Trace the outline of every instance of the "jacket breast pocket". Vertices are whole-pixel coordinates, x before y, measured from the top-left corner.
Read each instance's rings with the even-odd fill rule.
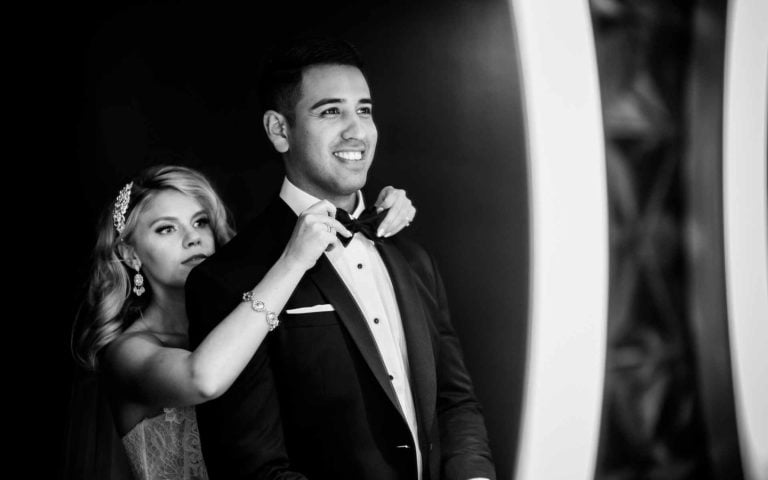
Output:
[[[338,319],[335,311],[325,311],[323,312],[318,312],[298,314],[284,313],[281,316],[281,326],[287,329],[298,328],[326,327],[331,326],[338,325]]]

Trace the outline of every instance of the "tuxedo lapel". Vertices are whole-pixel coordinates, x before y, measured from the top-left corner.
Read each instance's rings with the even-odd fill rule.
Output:
[[[349,333],[376,379],[390,400],[405,419],[401,406],[398,400],[382,358],[362,312],[338,273],[325,255],[321,255],[313,268],[308,271],[305,277],[311,280],[333,306],[342,323]],[[275,228],[275,235],[283,244],[289,238],[297,217],[283,200],[277,199],[269,208],[266,213]]]
[[[341,278],[325,255],[321,255],[316,264],[308,273],[309,277],[333,306],[342,323],[346,328],[372,372],[390,400],[396,407],[401,415],[405,418],[382,358],[362,312]]]
[[[389,242],[381,242],[379,246],[379,250],[388,269],[394,288],[401,316],[406,342],[415,403],[418,407],[421,414],[421,425],[422,431],[425,436],[431,432],[436,394],[435,361],[432,343],[426,316],[412,273],[407,261],[397,249]]]

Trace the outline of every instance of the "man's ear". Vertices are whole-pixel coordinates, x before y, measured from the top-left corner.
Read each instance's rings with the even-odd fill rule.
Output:
[[[269,110],[264,113],[263,120],[263,126],[268,137],[276,150],[280,153],[286,153],[289,149],[288,130],[288,126],[286,118],[278,112],[273,110]]]
[[[141,269],[141,262],[137,255],[134,247],[123,242],[117,245],[117,247],[121,258],[123,259],[124,263],[137,272]]]

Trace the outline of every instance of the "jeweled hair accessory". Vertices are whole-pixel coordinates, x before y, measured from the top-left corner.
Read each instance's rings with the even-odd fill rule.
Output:
[[[113,212],[113,223],[118,234],[121,234],[125,226],[125,214],[128,208],[132,186],[133,186],[133,182],[128,182],[121,190],[115,201]]]

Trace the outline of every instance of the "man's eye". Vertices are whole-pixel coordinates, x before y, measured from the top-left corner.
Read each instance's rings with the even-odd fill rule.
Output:
[[[333,115],[337,115],[341,112],[340,111],[337,107],[332,107],[322,111],[321,114],[323,116]]]

